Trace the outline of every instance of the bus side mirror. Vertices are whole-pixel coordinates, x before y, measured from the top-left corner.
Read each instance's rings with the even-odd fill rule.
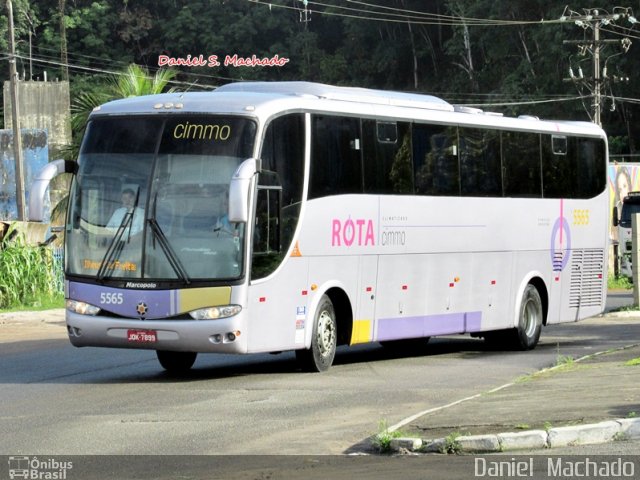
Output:
[[[44,217],[44,197],[47,189],[52,179],[63,173],[69,173],[76,174],[78,170],[78,162],[61,160],[57,160],[47,164],[43,169],[39,171],[31,185],[29,200],[29,220],[33,222],[42,222]]]
[[[237,169],[233,175],[230,183],[229,194],[229,211],[228,216],[230,222],[243,223],[247,223],[249,218],[249,211],[250,205],[249,201],[250,195],[250,189],[252,180],[259,170],[259,159],[251,158],[244,161]]]
[[[613,209],[612,220],[613,226],[616,227],[618,226],[619,222],[618,217],[618,209],[616,205]]]

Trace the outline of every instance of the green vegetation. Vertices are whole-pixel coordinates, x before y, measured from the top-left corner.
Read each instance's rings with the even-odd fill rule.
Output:
[[[616,277],[612,275],[609,275],[608,280],[608,289],[617,290],[629,290],[633,289],[633,284],[629,278],[620,276]]]
[[[387,453],[391,451],[391,440],[395,438],[399,438],[403,436],[399,431],[390,431],[386,420],[379,421],[379,427],[378,432],[373,439],[373,445],[379,452],[383,453]]]
[[[23,234],[17,230],[14,223],[9,228],[0,244],[0,309],[14,309],[18,308],[28,309],[51,308],[52,305],[61,306],[61,295],[55,289],[56,282],[54,277],[53,258],[52,251],[47,248],[27,245]]]
[[[42,79],[46,69],[50,78],[65,78],[66,69],[50,64],[51,58],[59,58],[63,44],[68,52],[71,98],[78,99],[80,94],[99,95],[109,86],[104,77],[133,63],[158,70],[160,54],[175,60],[202,57],[202,65],[179,66],[176,87],[182,90],[208,89],[236,80],[304,80],[335,84],[409,91],[432,92],[456,104],[490,104],[485,108],[511,115],[525,113],[546,118],[587,119],[590,102],[582,99],[576,89],[581,83],[563,82],[571,67],[576,71],[579,61],[591,66],[589,54],[579,60],[577,47],[562,41],[583,40],[586,32],[572,21],[556,23],[565,12],[566,3],[549,0],[532,0],[528,2],[498,2],[487,0],[395,0],[391,2],[362,2],[347,7],[347,2],[311,3],[287,0],[271,0],[267,2],[192,0],[184,3],[173,0],[94,0],[86,2],[13,0],[17,53],[33,57],[33,77]],[[608,70],[629,78],[629,82],[610,83],[616,100],[614,109],[608,99],[602,112],[613,154],[635,153],[640,124],[636,120],[638,107],[630,100],[639,89],[640,77],[632,74],[640,68],[640,57],[635,42],[628,54],[610,59]],[[232,56],[289,59],[284,67],[266,68],[237,67],[224,59]],[[608,40],[620,40],[619,32],[634,28],[623,16],[602,35]],[[0,23],[0,49],[7,51],[6,20]],[[613,13],[618,4],[606,0],[595,5],[604,12]],[[21,60],[19,71],[31,68],[29,63]],[[8,79],[6,61],[0,69]],[[209,63],[211,55],[219,65]],[[637,35],[637,26],[628,36]]]
[[[454,432],[445,437],[445,442],[442,453],[452,454],[456,454],[460,453],[461,447],[460,443],[457,439],[462,435],[458,432]]]
[[[558,354],[556,360],[556,366],[561,367],[570,367],[574,365],[574,359],[572,356],[562,355]]]
[[[640,357],[638,357],[625,362],[624,366],[636,366],[640,365]]]
[[[640,310],[640,307],[637,305],[629,305],[625,306],[615,310],[613,311],[620,312],[629,312],[636,311]]]
[[[28,298],[24,300],[21,304],[0,308],[0,313],[14,312],[19,311],[37,311],[64,308],[65,304],[64,293],[55,293],[51,296],[45,294]]]

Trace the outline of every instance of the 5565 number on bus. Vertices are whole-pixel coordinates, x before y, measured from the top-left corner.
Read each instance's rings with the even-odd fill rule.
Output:
[[[101,292],[100,295],[100,304],[104,304],[109,305],[109,304],[116,305],[120,305],[124,303],[123,293],[111,293]]]

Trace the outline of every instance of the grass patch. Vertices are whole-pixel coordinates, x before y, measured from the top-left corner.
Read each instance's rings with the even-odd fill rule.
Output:
[[[621,276],[616,277],[611,274],[608,278],[608,288],[610,289],[625,290],[629,290],[633,289],[633,284],[629,278]]]
[[[640,357],[638,357],[625,362],[624,366],[636,366],[640,365]]]
[[[461,450],[461,445],[458,439],[461,435],[459,432],[454,432],[445,437],[445,443],[443,447],[443,453],[452,454],[459,454]]]
[[[24,306],[28,309],[38,308],[39,305],[48,304],[50,299],[57,299],[56,282],[54,271],[54,257],[51,249],[27,244],[24,234],[18,230],[15,223],[10,225],[4,237],[0,243],[0,309],[13,309]]]
[[[403,437],[404,436],[401,432],[397,431],[390,431],[386,420],[379,421],[378,433],[374,436],[373,441],[373,445],[379,452],[384,453],[389,453],[391,450],[391,440],[397,438]]]
[[[556,366],[559,367],[572,367],[575,363],[574,359],[572,356],[562,355],[558,354],[556,360]]]
[[[58,293],[51,296],[47,295],[42,295],[42,296],[24,300],[21,304],[7,306],[3,308],[0,308],[0,313],[4,313],[24,311],[38,311],[63,308],[65,307],[65,299],[63,293]]]
[[[624,306],[614,310],[611,311],[613,312],[627,312],[636,311],[640,310],[640,308],[639,306],[634,304],[635,305],[630,305]]]

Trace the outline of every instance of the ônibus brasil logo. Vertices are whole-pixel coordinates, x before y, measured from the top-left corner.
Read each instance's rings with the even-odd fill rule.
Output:
[[[67,471],[73,469],[73,462],[69,461],[60,461],[53,458],[43,458],[24,456],[10,456],[8,460],[9,472],[9,476],[10,480],[17,479],[42,480],[67,480]]]

